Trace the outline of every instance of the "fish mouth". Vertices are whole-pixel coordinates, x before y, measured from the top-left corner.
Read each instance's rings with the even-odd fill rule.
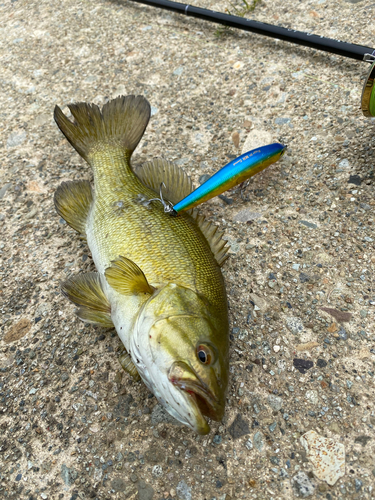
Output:
[[[216,421],[221,421],[224,414],[225,406],[222,402],[218,401],[218,399],[204,382],[199,377],[192,368],[183,362],[175,362],[169,371],[168,376],[169,381],[187,395],[188,400],[194,410],[194,414],[196,421],[195,427],[199,434],[207,434],[210,428],[205,418],[206,417]]]

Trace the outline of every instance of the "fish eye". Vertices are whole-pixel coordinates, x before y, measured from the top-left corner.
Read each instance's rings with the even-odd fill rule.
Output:
[[[199,360],[202,364],[208,365],[212,363],[213,359],[213,355],[212,351],[208,346],[204,345],[199,345],[197,349],[197,356]]]

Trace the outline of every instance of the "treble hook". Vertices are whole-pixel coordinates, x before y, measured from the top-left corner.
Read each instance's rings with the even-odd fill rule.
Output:
[[[157,198],[149,199],[149,202],[153,201],[157,201],[161,202],[164,208],[164,212],[174,216],[178,215],[177,214],[173,207],[173,204],[168,201],[164,200],[162,193],[162,191],[163,185],[165,189],[167,187],[163,181],[160,185],[160,198]]]

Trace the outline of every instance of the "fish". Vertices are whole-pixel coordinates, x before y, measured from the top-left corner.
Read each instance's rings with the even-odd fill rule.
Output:
[[[124,370],[136,380],[142,380],[169,414],[198,434],[204,435],[210,431],[209,420],[221,421],[224,415],[229,372],[229,337],[228,304],[221,267],[228,257],[228,247],[221,231],[196,211],[188,211],[173,217],[164,212],[164,203],[175,204],[193,191],[192,181],[186,173],[172,162],[158,158],[138,166],[132,166],[131,157],[144,133],[150,118],[150,103],[142,96],[118,96],[100,108],[96,105],[82,102],[68,105],[72,118],[67,117],[57,105],[54,111],[54,119],[67,140],[93,170],[94,189],[88,180],[63,182],[55,191],[54,202],[57,213],[86,240],[97,271],[69,277],[61,286],[62,292],[77,307],[76,314],[83,321],[115,329],[122,343],[122,348],[118,359]]]

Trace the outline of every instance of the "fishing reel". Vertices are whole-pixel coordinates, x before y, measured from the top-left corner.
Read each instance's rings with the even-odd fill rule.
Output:
[[[375,117],[375,51],[372,52],[374,53],[365,55],[364,60],[371,63],[371,67],[368,73],[365,83],[363,87],[361,101],[361,107],[363,114],[367,117]]]

